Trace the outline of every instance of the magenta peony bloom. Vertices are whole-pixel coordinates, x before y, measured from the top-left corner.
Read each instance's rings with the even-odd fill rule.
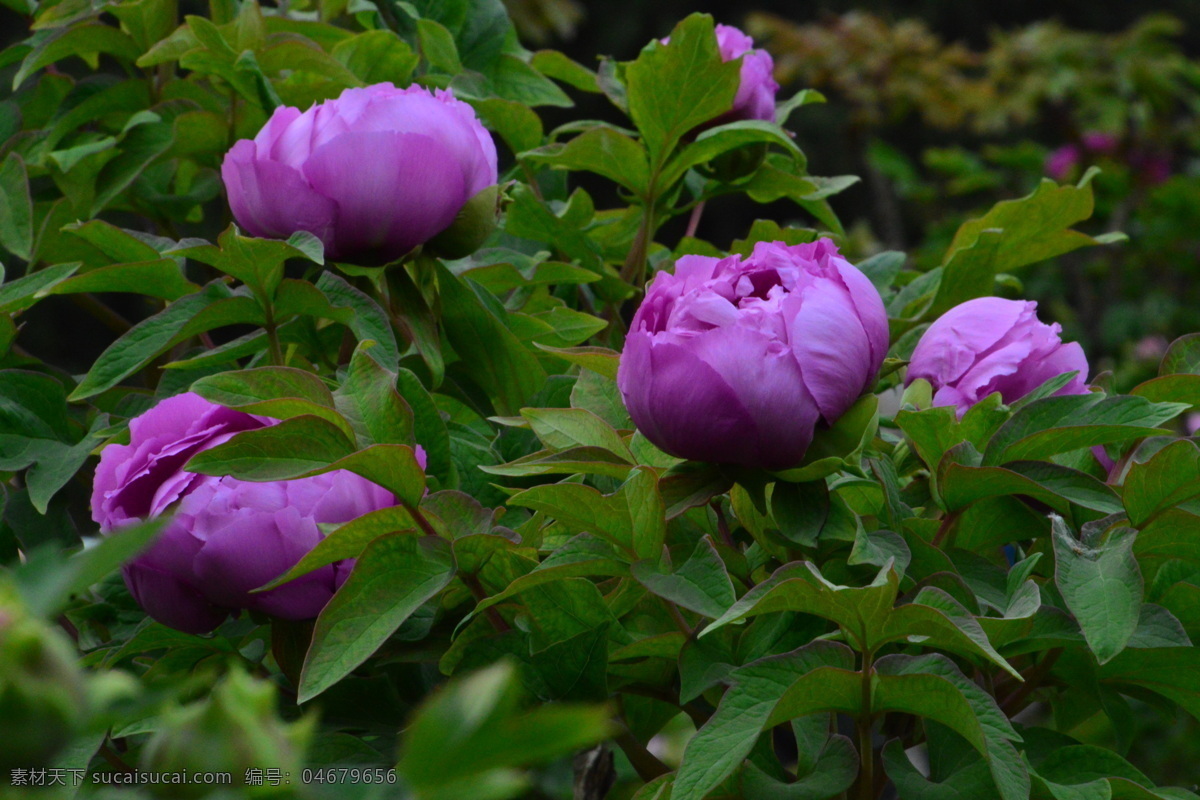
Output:
[[[376,263],[395,260],[447,228],[470,198],[497,183],[497,157],[495,144],[470,107],[447,90],[432,91],[415,85],[401,90],[387,83],[345,90],[339,97],[303,111],[293,107],[279,107],[254,140],[239,140],[223,159],[222,176],[237,224],[254,236],[284,239],[296,231],[305,230],[321,239],[330,258]]]
[[[125,581],[135,599],[157,621],[188,633],[204,633],[218,626],[233,609],[248,608],[290,619],[307,619],[317,615],[344,580],[353,562],[339,562],[319,569],[268,592],[250,595],[250,591],[272,580],[294,565],[323,538],[317,523],[341,523],[396,502],[393,494],[351,472],[337,471],[290,481],[252,482],[185,472],[182,467],[194,454],[224,442],[238,432],[272,425],[274,421],[221,407],[191,393],[170,397],[130,422],[130,445],[111,445],[103,451],[96,473],[92,498],[93,517],[103,532],[114,532],[137,521],[173,511],[174,517],[152,547],[124,566]],[[417,459],[424,467],[424,452],[417,447]]]
[[[799,464],[819,422],[832,423],[842,415],[873,382],[888,348],[888,323],[882,300],[869,280],[839,254],[832,242],[826,239],[807,244],[758,243],[749,258],[686,256],[677,261],[675,273],[659,272],[631,323],[618,374],[618,385],[632,419],[642,433],[664,451],[683,458],[777,469]]]
[[[934,406],[955,406],[960,417],[975,403],[998,391],[1005,403],[1011,403],[1058,375],[1070,372],[1078,373],[1056,395],[1086,394],[1088,363],[1079,343],[1063,343],[1060,339],[1061,328],[1057,323],[1050,325],[1037,321],[1035,302],[986,297],[965,302],[947,311],[928,328],[914,349],[907,372],[907,383],[919,378],[929,381],[934,391]]]
[[[732,110],[723,122],[739,120],[763,120],[771,122],[775,121],[775,97],[780,87],[773,77],[774,62],[769,53],[760,49],[754,49],[753,39],[736,27],[718,24],[715,29],[722,60],[727,62],[742,56],[739,85]]]

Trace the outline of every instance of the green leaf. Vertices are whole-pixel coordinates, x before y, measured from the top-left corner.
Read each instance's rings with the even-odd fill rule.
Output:
[[[500,135],[515,155],[539,146],[544,138],[544,130],[540,119],[532,109],[525,105],[514,101],[497,98],[490,98],[478,101],[473,104],[480,119],[488,129]],[[471,278],[478,280],[478,276],[472,274]]]
[[[314,284],[329,300],[334,307],[353,309],[354,317],[347,325],[359,340],[373,340],[377,345],[368,352],[386,369],[397,369],[400,356],[394,333],[384,311],[371,297],[352,286],[344,279],[330,271],[324,271]]]
[[[399,534],[378,539],[367,546],[346,581],[322,611],[316,622],[312,642],[301,673],[297,702],[304,703],[322,693],[367,659],[413,612],[447,585],[455,573],[448,543],[438,539]]]
[[[127,292],[173,301],[198,291],[200,287],[185,278],[178,264],[170,259],[159,258],[154,260],[111,265],[94,269],[66,280],[54,287],[52,294],[65,294],[87,292]]]
[[[1200,375],[1200,333],[1191,333],[1178,338],[1170,344],[1161,361],[1159,371],[1160,377],[1172,374],[1185,374]]]
[[[335,396],[337,407],[357,433],[362,444],[420,444],[415,440],[413,412],[396,388],[397,379],[368,354],[374,342],[359,343],[354,353],[344,381]]]
[[[562,169],[590,171],[608,178],[633,192],[637,197],[645,196],[650,180],[650,171],[648,155],[644,146],[628,136],[610,127],[600,126],[590,129],[565,144],[552,144],[540,149],[521,153],[521,159]]]
[[[292,418],[270,427],[242,432],[224,443],[196,454],[184,468],[189,471],[215,475],[232,475],[240,479],[261,481],[286,480],[324,471],[324,467],[354,453],[353,443],[341,428],[320,417],[305,415]]]
[[[581,409],[591,412],[613,428],[619,430],[632,430],[634,426],[624,405],[619,388],[615,381],[590,370],[581,370],[572,388],[570,402],[572,408]]]
[[[1125,685],[1147,689],[1168,699],[1194,717],[1200,720],[1200,647],[1169,647],[1149,649],[1127,649],[1099,668],[1099,677],[1102,683],[1119,687]]]
[[[797,611],[816,615],[837,623],[860,649],[874,650],[889,636],[896,637],[896,632],[886,632],[885,626],[896,598],[899,580],[896,571],[889,566],[880,570],[874,581],[866,587],[839,586],[825,579],[814,565],[807,561],[780,567],[770,578],[756,585],[715,621],[708,625],[699,635],[707,635],[719,628],[746,617],[781,611]]]
[[[939,588],[927,586],[921,589],[911,603],[898,607],[887,619],[880,636],[880,640],[901,640],[918,641],[927,646],[934,647],[958,654],[976,656],[987,660],[1000,667],[1018,680],[1022,680],[1020,674],[994,649],[976,618],[949,594]]]
[[[131,63],[142,53],[135,41],[128,35],[116,28],[95,21],[59,29],[46,38],[40,40],[25,57],[13,80],[12,86],[14,91],[20,87],[28,77],[38,70],[67,57],[76,56],[92,59],[99,54],[106,54]]]
[[[895,785],[899,796],[904,800],[960,800],[968,797],[974,800],[993,800],[997,797],[986,760],[980,758],[974,759],[965,767],[956,771],[941,781],[932,781],[920,772],[909,760],[900,739],[892,739],[883,747],[882,760],[887,775]]]
[[[53,288],[73,275],[82,265],[78,262],[47,267],[14,280],[0,284],[0,313],[11,313],[20,311],[31,306],[40,299],[52,293]]]
[[[179,299],[157,314],[144,320],[125,333],[103,352],[69,398],[73,401],[85,399],[108,389],[143,367],[159,354],[193,335],[225,325],[240,323],[258,324],[262,321],[257,305],[247,297],[233,296],[221,282],[214,281],[196,293]]]
[[[96,216],[102,211],[141,175],[144,169],[170,149],[174,141],[174,128],[170,123],[149,121],[127,129],[120,139],[119,154],[104,164],[96,178],[94,198],[91,205],[90,216]]]
[[[95,420],[90,430],[78,442],[69,445],[42,439],[34,455],[36,463],[30,466],[26,474],[26,481],[30,501],[40,514],[46,514],[49,502],[76,474],[92,454],[93,450],[106,438],[102,430],[106,424],[106,418],[102,417]],[[0,443],[0,452],[4,449]]]
[[[1200,516],[1178,508],[1173,508],[1161,513],[1144,526],[1134,542],[1134,552],[1140,561],[1178,559],[1200,566],[1200,539],[1195,532],[1200,529]]]
[[[436,477],[444,488],[457,485],[457,477],[450,450],[450,438],[447,426],[432,397],[414,373],[401,367],[396,374],[396,388],[413,414],[414,439],[425,451],[427,459],[427,473]],[[371,355],[377,347],[367,351]]]
[[[771,513],[782,535],[789,541],[802,547],[815,548],[830,513],[831,508],[829,491],[824,480],[796,483],[776,482],[771,498]]]
[[[206,376],[193,383],[191,389],[212,402],[247,412],[280,419],[288,419],[304,415],[316,416],[338,427],[346,437],[353,438],[354,432],[350,425],[334,408],[333,396],[321,380],[311,373],[289,367],[263,367]]]
[[[1087,395],[1051,397],[1034,402],[1019,411],[993,435],[984,454],[983,466],[995,466],[1017,460],[1045,460],[1052,455],[1136,437],[1166,433],[1157,427],[1177,416],[1188,408],[1184,404],[1152,403],[1140,397],[1122,396],[1107,397],[1094,393]]]
[[[1185,403],[1195,408],[1200,406],[1200,375],[1192,374],[1169,374],[1148,380],[1130,390],[1130,394],[1142,397],[1153,402],[1162,402]]]
[[[948,453],[939,466],[938,475],[938,486],[946,511],[957,511],[983,498],[1010,495],[1024,495],[1038,499],[1063,514],[1069,514],[1072,503],[1106,514],[1116,513],[1122,510],[1121,502],[1114,491],[1103,482],[1082,472],[1047,462],[1031,461],[1014,461],[1003,467],[972,467],[955,462]]]
[[[426,701],[406,728],[398,769],[404,780],[424,800],[498,800],[519,795],[527,782],[514,768],[551,761],[595,744],[611,735],[607,708],[566,704],[543,705],[523,712],[518,705],[520,686],[516,670],[510,662],[501,662],[441,689]]]
[[[340,62],[366,85],[383,82],[390,82],[398,86],[407,85],[420,59],[410,46],[395,33],[389,30],[369,30],[338,42],[331,50],[331,55]]]
[[[967,740],[987,761],[995,785],[1004,800],[1022,800],[1029,796],[1030,779],[1027,767],[1011,743],[1020,739],[1008,719],[992,697],[967,677],[947,658],[938,653],[921,656],[888,655],[875,662],[879,679],[872,697],[872,706],[875,711],[896,711],[913,714],[941,723]]]
[[[552,50],[542,50],[535,52],[530,65],[545,75],[582,91],[599,94],[600,90],[595,73],[579,63],[574,61],[561,52]]]
[[[503,4],[498,0],[459,0],[455,3],[442,0],[410,0],[411,7],[416,10],[420,18],[434,20],[450,31],[453,36],[462,64],[469,69],[487,72],[496,64],[508,42],[515,38],[515,32]]]
[[[455,75],[462,71],[462,67],[453,36],[445,27],[435,20],[426,18],[417,19],[418,40],[421,54],[432,67],[445,73]]]
[[[540,344],[535,344],[539,349],[595,372],[615,382],[619,364],[620,354],[607,348],[599,347],[584,347],[558,348]]]
[[[678,24],[671,34],[669,44],[652,41],[625,70],[630,114],[642,135],[652,161],[660,163],[684,134],[730,110],[739,84],[740,61],[722,62],[718,48],[713,19],[709,15],[693,14]]]
[[[39,582],[25,593],[31,610],[43,617],[54,617],[61,613],[74,595],[81,594],[146,549],[166,524],[167,519],[153,519],[130,527],[100,539],[95,545],[74,554],[56,569],[48,582]]]
[[[822,800],[840,795],[851,787],[859,769],[858,754],[849,738],[839,735],[830,736],[811,769],[790,782],[779,781],[765,773],[752,762],[747,763],[741,777],[742,789],[746,796],[770,800]],[[821,719],[816,715],[808,719]]]
[[[665,572],[658,566],[656,557],[632,564],[632,575],[643,585],[653,593],[674,603],[711,619],[719,618],[736,600],[733,586],[724,563],[710,540],[705,537],[700,539],[690,558],[675,572]]]
[[[259,298],[272,298],[283,279],[283,264],[290,258],[300,258],[320,264],[324,263],[322,243],[306,230],[295,233],[285,241],[241,236],[233,226],[220,235],[217,245],[205,244],[168,251],[168,255],[187,257],[209,265],[249,286]]]
[[[741,120],[712,128],[699,135],[693,143],[689,144],[667,163],[663,171],[661,180],[663,186],[670,186],[691,168],[706,163],[726,152],[752,144],[777,144],[794,157],[801,158],[802,154],[790,135],[775,123],[761,120]]]
[[[416,535],[417,524],[408,510],[401,506],[389,506],[369,512],[337,527],[326,535],[292,567],[283,574],[254,591],[267,591],[326,565],[346,559],[358,558],[371,542],[382,537],[399,534]]]
[[[1042,778],[1066,785],[1075,785],[1110,778],[1122,778],[1147,788],[1153,788],[1153,784],[1146,776],[1115,752],[1104,748],[1087,745],[1076,745],[1059,748],[1037,764],[1037,773]]]
[[[480,299],[470,281],[460,279],[439,263],[438,269],[440,298],[442,302],[442,321],[446,336],[460,357],[464,368],[495,402],[500,414],[514,414],[544,383],[546,374],[535,356],[522,346],[510,330]]]
[[[1180,440],[1165,446],[1144,463],[1133,463],[1125,477],[1123,491],[1124,508],[1128,511],[1131,525],[1141,528],[1156,515],[1170,508],[1200,495],[1200,450],[1192,441]]]
[[[544,449],[503,464],[479,464],[477,469],[490,474],[515,477],[561,474],[585,474],[602,475],[623,480],[627,477],[632,467],[626,459],[602,448],[594,447],[575,447],[559,451]]]
[[[959,227],[943,261],[942,281],[929,312],[936,315],[966,300],[992,293],[995,276],[1087,246],[1124,241],[1124,234],[1111,234],[1095,237],[1070,229],[1072,225],[1090,217],[1093,210],[1093,197],[1090,182],[1095,172],[1090,170],[1076,186],[1059,186],[1049,179],[1043,179],[1035,191],[1024,198],[999,202],[983,217],[966,221]]]
[[[509,499],[509,505],[521,506],[544,512],[563,524],[587,531],[608,541],[628,554],[638,558],[658,558],[665,533],[664,510],[652,469],[638,468],[631,471],[629,479],[615,492],[605,495],[593,488],[574,483],[565,483],[537,486],[519,493]]]
[[[33,243],[33,208],[25,165],[20,156],[15,152],[10,152],[0,165],[0,245],[23,260],[28,262],[31,258]]]
[[[854,661],[852,652],[842,644],[818,641],[787,654],[765,658],[735,670],[730,677],[732,685],[723,697],[717,710],[687,743],[671,794],[672,800],[701,800],[734,771],[750,753],[762,730],[766,728],[785,695],[791,691],[808,690],[808,704],[795,699],[789,706],[787,719],[825,711],[857,712],[859,708],[861,677],[852,671]]]
[[[1143,577],[1132,552],[1137,531],[1122,526],[1107,532],[1098,524],[1085,526],[1082,540],[1076,538],[1060,516],[1052,515],[1054,553],[1056,562],[1055,580],[1064,601],[1077,620],[1089,647],[1103,665],[1123,650],[1137,627],[1143,599]]]
[[[545,409],[527,408],[521,410],[521,416],[528,420],[534,432],[547,447],[560,450],[575,447],[598,447],[608,451],[632,464],[636,464],[636,460],[619,434],[604,421],[589,411],[575,408],[565,409]]]
[[[627,576],[629,572],[629,563],[610,543],[589,533],[580,533],[556,549],[531,571],[515,579],[502,591],[480,602],[471,616],[475,616],[488,608],[538,585],[573,577],[598,577]]]

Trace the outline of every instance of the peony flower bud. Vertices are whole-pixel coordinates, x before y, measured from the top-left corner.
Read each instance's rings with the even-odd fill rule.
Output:
[[[758,243],[749,258],[688,256],[679,259],[674,273],[659,272],[632,321],[618,373],[618,386],[635,425],[659,448],[678,457],[772,469],[792,468],[801,461],[819,423],[833,424],[872,384],[888,348],[888,319],[879,293],[865,276],[841,256],[832,242],[826,239],[807,244]]]
[[[239,431],[264,427],[274,422],[213,404],[192,393],[168,398],[130,423],[130,445],[111,445],[103,451],[96,474],[92,499],[93,516],[104,532],[113,532],[133,522],[173,511],[175,516],[149,549],[124,566],[124,577],[131,594],[150,615],[162,623],[186,632],[204,633],[218,626],[232,610],[246,608],[294,620],[315,618],[347,576],[353,562],[335,562],[267,592],[250,593],[290,569],[323,538],[318,523],[342,523],[396,502],[393,495],[370,481],[342,470],[290,481],[256,482],[190,473],[181,469],[194,454],[228,440]],[[416,448],[417,461],[424,467],[424,450]]]
[[[907,384],[919,378],[928,381],[934,390],[933,406],[955,406],[960,417],[973,405],[994,392],[999,392],[1004,402],[1011,403],[1055,377],[1070,372],[1078,373],[1056,395],[1086,394],[1088,363],[1079,343],[1063,343],[1060,339],[1061,328],[1057,323],[1050,325],[1037,321],[1035,302],[985,297],[965,302],[947,311],[928,328],[914,349],[907,372]]]
[[[396,260],[449,227],[468,200],[497,183],[497,156],[494,142],[468,105],[446,90],[431,91],[416,85],[400,90],[389,83],[345,90],[339,97],[303,111],[292,107],[278,107],[254,140],[239,140],[223,159],[222,174],[235,220],[251,235],[280,239],[304,229],[321,239],[330,258],[376,264]]]
[[[718,23],[715,30],[722,60],[727,62],[742,56],[739,85],[732,110],[722,122],[757,119],[771,122],[775,121],[775,97],[780,87],[773,78],[774,61],[765,50],[755,49],[753,39],[738,28]]]

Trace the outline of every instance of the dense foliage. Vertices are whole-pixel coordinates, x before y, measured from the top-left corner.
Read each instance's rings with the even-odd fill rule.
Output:
[[[1122,246],[1122,232],[1087,235],[1096,170],[995,203],[917,252],[861,252],[828,201],[856,179],[815,175],[787,125],[824,99],[811,89],[763,106],[776,84],[757,53],[705,15],[692,15],[631,59],[601,58],[594,70],[553,51],[523,49],[500,0],[317,0],[277,8],[220,0],[182,18],[176,0],[3,0],[30,19],[29,37],[0,53],[14,92],[0,105],[0,245],[7,257],[0,297],[0,783],[11,797],[666,798],[1195,798],[1195,775],[1160,774],[1132,754],[1146,716],[1196,735],[1200,690],[1200,450],[1184,425],[1200,402],[1200,333],[1170,343],[1156,375],[1119,394],[1019,293],[1022,279],[1056,270],[1064,255]],[[786,201],[812,228],[759,219],[731,243],[706,241],[704,220],[738,204]],[[611,117],[544,127],[585,93],[608,99]],[[39,353],[45,325],[71,330],[72,353]],[[231,785],[206,785],[195,773],[229,773]]]

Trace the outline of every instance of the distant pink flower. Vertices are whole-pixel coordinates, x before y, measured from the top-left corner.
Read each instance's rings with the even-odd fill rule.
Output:
[[[1079,148],[1074,145],[1065,145],[1050,153],[1045,160],[1044,169],[1049,176],[1059,182],[1067,180],[1080,161],[1080,155]]]

